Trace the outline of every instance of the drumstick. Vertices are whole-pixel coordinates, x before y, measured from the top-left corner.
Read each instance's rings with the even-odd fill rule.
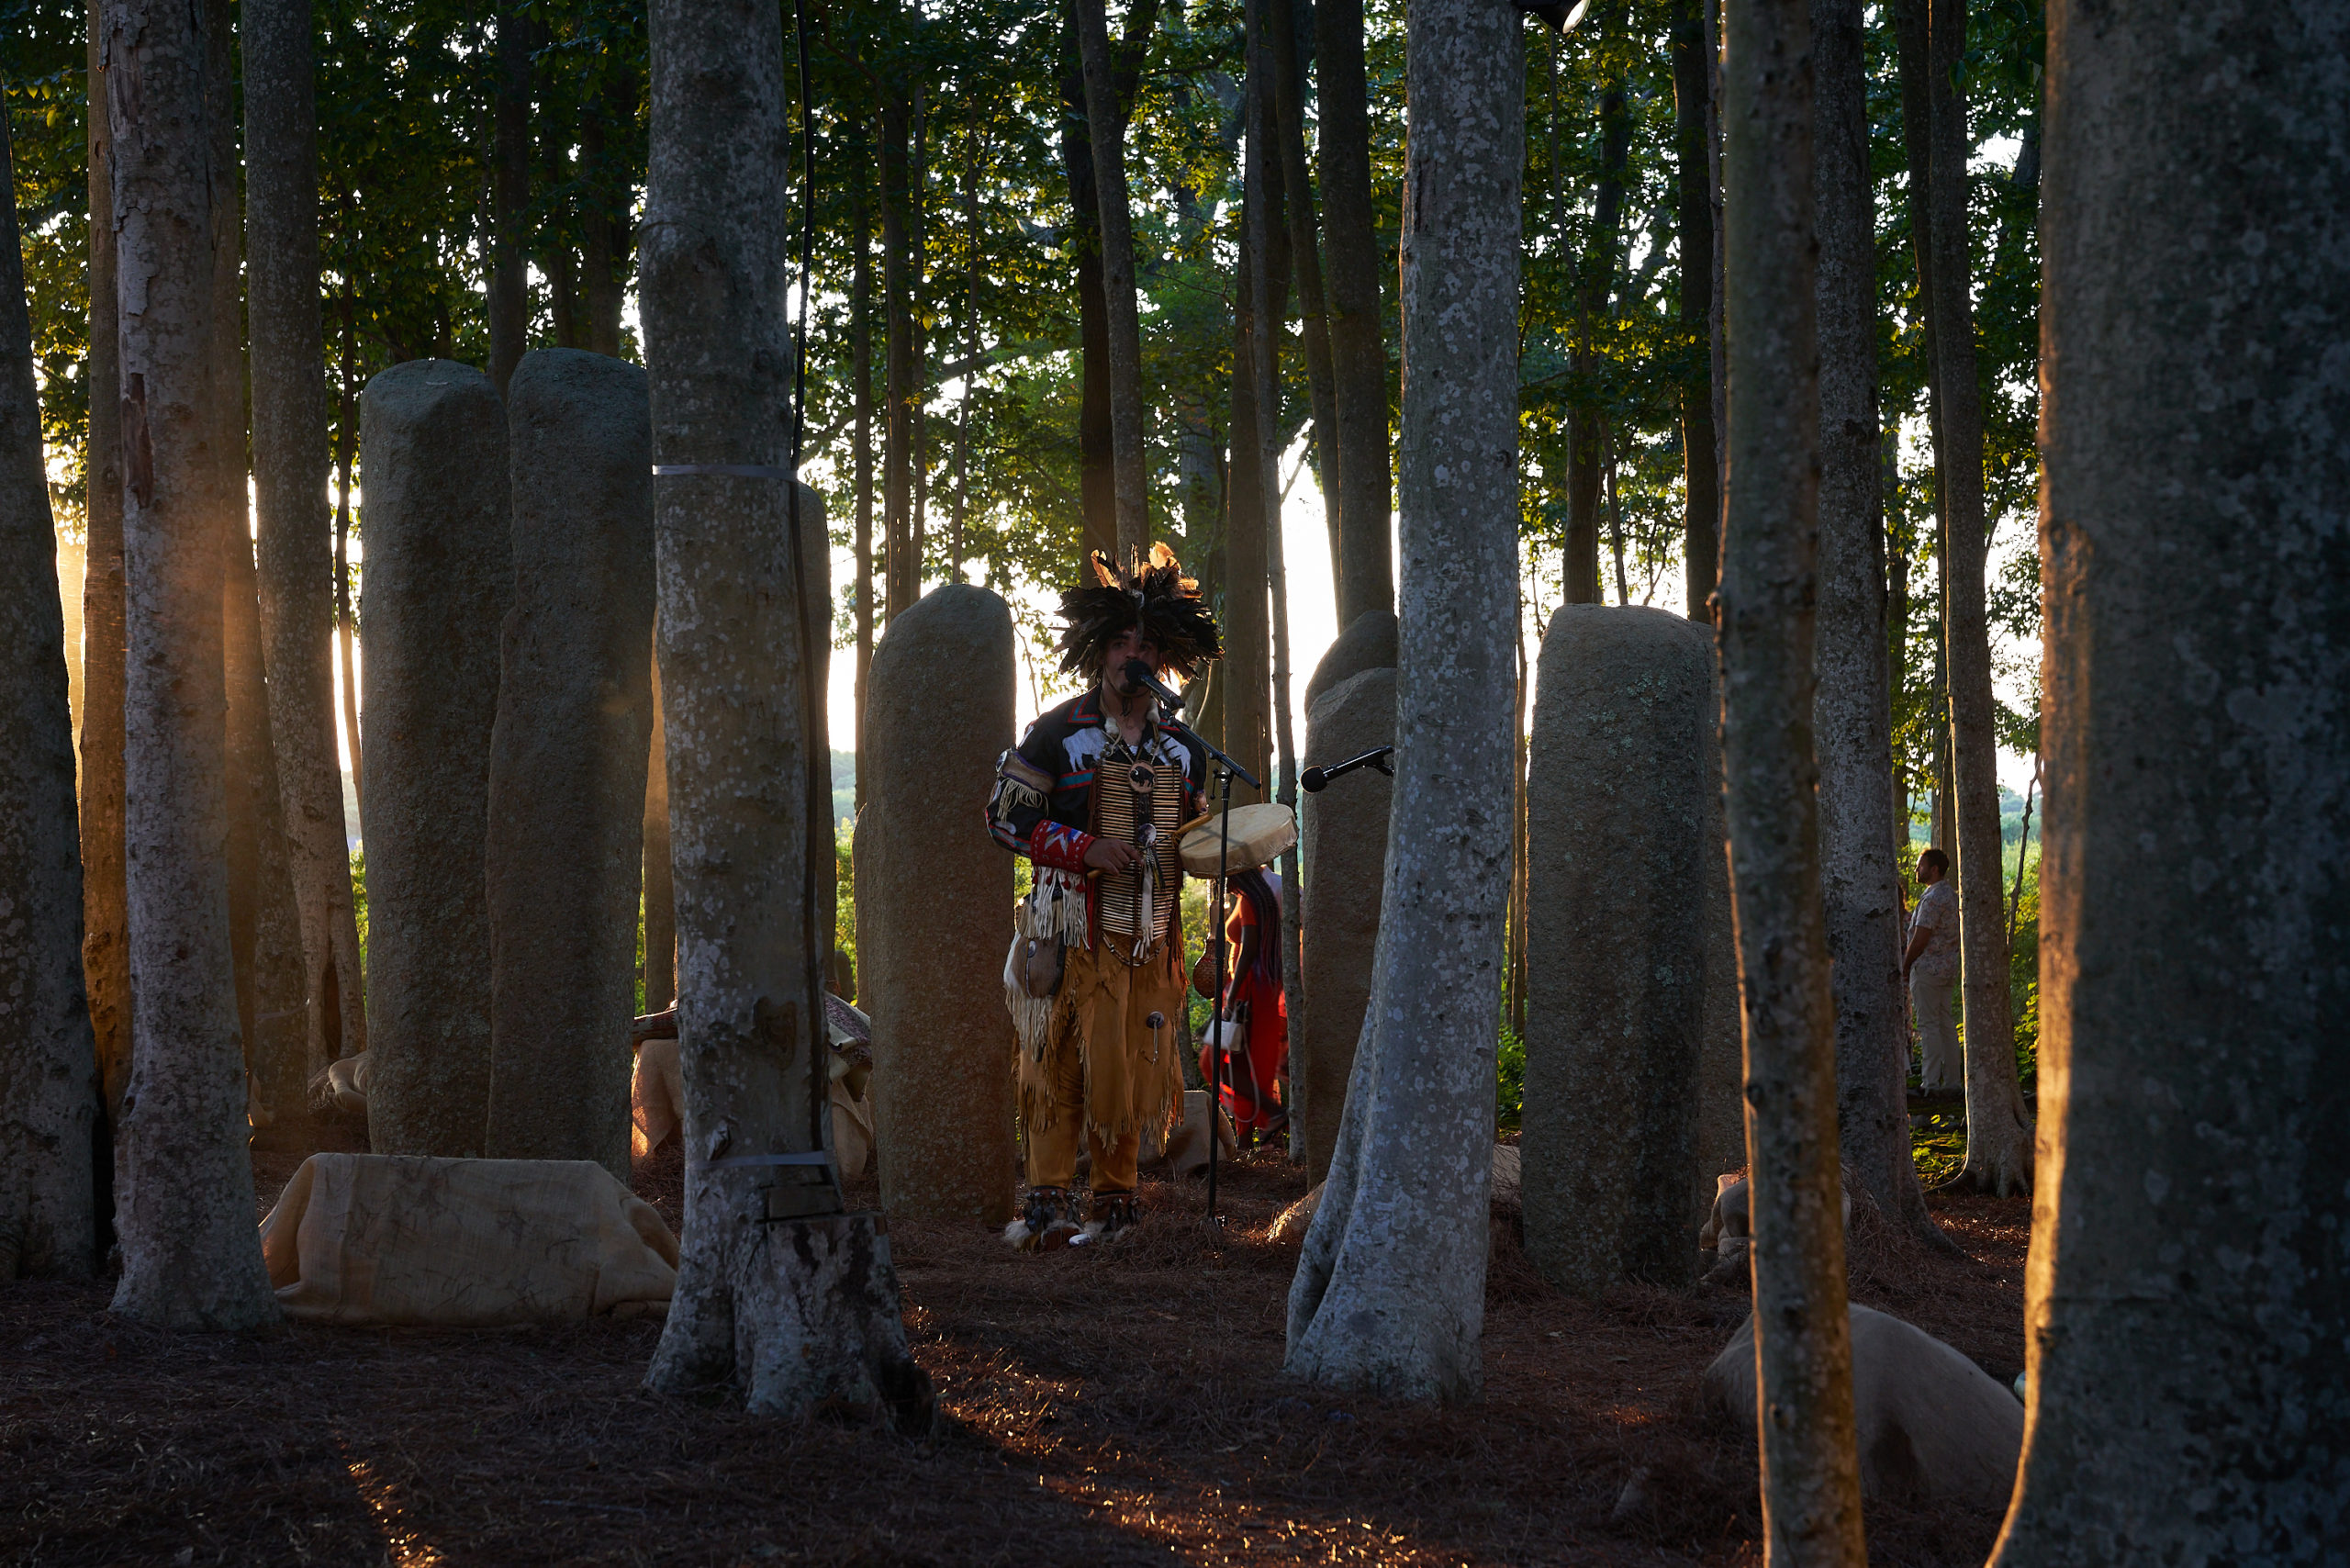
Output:
[[[1192,831],[1214,820],[1219,812],[1212,810],[1182,824],[1174,832],[1178,841]]]

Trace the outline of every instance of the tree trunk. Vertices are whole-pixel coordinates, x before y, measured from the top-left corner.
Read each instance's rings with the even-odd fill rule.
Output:
[[[2350,303],[2339,216],[2350,206],[2350,30],[2339,7],[2205,6],[2159,0],[2111,13],[2063,4],[2051,10],[2043,224],[2042,513],[2046,793],[2042,868],[2042,1154],[2026,1308],[2029,1408],[2020,1483],[1996,1561],[2003,1568],[2098,1563],[2325,1561],[2350,1535],[2350,1283],[2341,1233],[2350,1149],[2341,1135],[2340,1024],[2350,992],[2339,948],[2350,902],[2336,848],[2350,837],[2350,541],[2341,500],[2350,487],[2350,394],[2337,357]]]
[[[1271,303],[1270,318],[1259,318],[1250,280],[1256,274],[1259,244],[1285,251],[1285,238],[1276,218],[1281,199],[1278,162],[1271,157],[1272,113],[1270,103],[1251,92],[1247,104],[1248,138],[1243,161],[1243,202],[1235,293],[1236,343],[1231,399],[1230,474],[1231,514],[1227,528],[1227,589],[1225,607],[1224,747],[1260,778],[1270,778],[1274,753],[1270,703],[1270,633],[1267,588],[1270,577],[1269,532],[1281,525],[1278,478],[1264,454],[1269,446],[1278,451],[1278,407],[1267,408],[1262,391],[1268,376],[1259,371],[1259,334],[1276,333],[1285,300],[1286,255],[1272,257],[1265,267]],[[1274,361],[1270,381],[1278,386],[1278,339],[1268,344]]]
[[[361,977],[338,955],[354,955],[356,941],[333,700],[334,589],[325,491],[329,457],[319,257],[311,12],[308,0],[246,0],[241,17],[245,73],[247,211],[252,236],[249,265],[252,414],[260,594],[271,729],[279,771],[288,870],[299,921],[308,1020],[303,1081],[328,1065],[328,1038],[343,1035],[341,1019],[328,1020],[321,1010],[328,995],[360,1001]]]
[[[968,463],[972,395],[979,365],[979,306],[982,240],[977,182],[987,153],[986,140],[974,130],[973,145],[964,169],[963,201],[966,233],[966,290],[961,337],[966,365],[957,409],[954,468],[955,497],[952,526],[950,581],[962,582],[966,550],[965,532],[969,498]]]
[[[1631,128],[1625,88],[1619,80],[1606,89],[1600,111],[1602,150],[1592,235],[1582,262],[1578,297],[1578,337],[1572,358],[1579,375],[1590,375],[1599,361],[1591,345],[1591,333],[1608,312],[1618,265],[1619,230]],[[1569,515],[1566,532],[1563,592],[1568,603],[1603,603],[1598,554],[1602,485],[1601,463],[1605,414],[1595,407],[1578,406],[1570,412]]]
[[[1394,592],[1391,534],[1388,375],[1380,284],[1384,253],[1378,236],[1371,183],[1362,0],[1319,0],[1314,7],[1319,174],[1329,272],[1326,306],[1331,346],[1338,510],[1343,534],[1337,623],[1342,629],[1370,610],[1393,608]]]
[[[1125,116],[1116,105],[1112,48],[1102,0],[1072,0],[1079,40],[1096,185],[1107,340],[1117,557],[1122,564],[1145,558],[1149,549],[1149,528],[1134,243],[1124,155]]]
[[[1933,142],[1930,195],[1934,289],[1930,295],[1944,449],[1942,475],[1947,521],[1942,565],[1962,936],[1967,1130],[1964,1180],[1993,1194],[2029,1192],[2032,1177],[2031,1135],[2017,1077],[2002,892],[2003,850],[1997,771],[1997,735],[1986,594],[1986,538],[1983,470],[1984,436],[1969,284],[1966,106],[1953,85],[1966,55],[1964,0],[1930,0],[1930,102]]]
[[[275,1126],[271,1138],[307,1143],[306,997],[300,921],[295,902],[270,701],[248,494],[245,351],[242,333],[241,222],[236,203],[228,199],[215,207],[213,268],[213,476],[222,570],[231,928],[246,1067],[258,1125]],[[237,187],[233,24],[227,0],[211,0],[206,76],[213,189],[232,194]]]
[[[655,0],[651,15],[653,106],[648,205],[639,267],[657,463],[676,468],[656,487],[661,640],[677,880],[688,1216],[677,1287],[646,1383],[670,1394],[732,1383],[752,1410],[802,1418],[819,1408],[884,1414],[903,1431],[927,1432],[934,1409],[928,1379],[908,1353],[888,1250],[875,1216],[845,1215],[830,1159],[822,964],[830,946],[812,856],[831,836],[821,788],[823,720],[814,655],[823,607],[803,592],[811,553],[792,549],[801,528],[822,525],[782,465],[792,459],[783,419],[794,361],[783,306],[787,278],[785,87],[778,9],[746,0]],[[745,795],[740,780],[751,775],[788,784]]]
[[[130,958],[138,987],[131,1080],[124,1099],[117,1180],[117,1221],[125,1263],[112,1309],[140,1321],[177,1327],[244,1328],[277,1318],[254,1225],[222,845],[225,819],[221,546],[217,517],[213,271],[216,224],[230,221],[211,177],[204,10],[137,0],[105,0],[119,274],[128,628],[125,753]]]
[[[1063,43],[1061,153],[1070,191],[1071,237],[1079,308],[1080,403],[1079,428],[1080,487],[1082,517],[1080,555],[1098,550],[1114,555],[1116,549],[1116,505],[1109,370],[1109,334],[1102,285],[1102,261],[1098,188],[1086,108],[1084,77],[1075,15],[1079,0],[1069,0]]]
[[[1272,77],[1279,153],[1282,170],[1289,248],[1298,296],[1314,431],[1313,450],[1318,486],[1322,490],[1336,597],[1340,605],[1346,604],[1345,573],[1346,537],[1343,521],[1334,371],[1314,196],[1306,159],[1304,128],[1304,73],[1298,51],[1299,33],[1293,0],[1267,0],[1264,22]]]
[[[1270,699],[1277,767],[1273,797],[1294,814],[1298,790],[1298,766],[1292,710],[1287,586],[1283,533],[1278,513],[1280,453],[1273,420],[1259,420],[1259,484],[1266,495],[1275,498],[1264,537],[1270,613]],[[1283,6],[1259,0],[1247,7],[1244,25],[1249,36],[1248,84],[1257,109],[1252,123],[1276,127],[1275,146],[1267,148],[1267,163],[1287,140],[1281,107],[1283,52],[1279,29],[1291,25]],[[1259,939],[1278,939],[1281,946],[1283,1002],[1290,1039],[1304,1036],[1305,1003],[1300,939],[1304,902],[1295,844],[1281,857],[1281,929]],[[1250,206],[1246,218],[1253,225],[1250,266],[1244,281],[1257,323],[1279,322],[1272,235],[1284,212],[1268,201]],[[1253,333],[1251,370],[1259,409],[1278,409],[1280,394],[1274,331]],[[1304,196],[1292,186],[1287,207],[1292,261],[1300,254],[1293,242],[1302,228],[1309,257],[1313,240],[1310,224],[1296,221]],[[1302,132],[1295,160],[1283,156],[1283,182],[1304,171]],[[1289,91],[1294,113],[1295,82],[1292,76]]]
[[[1711,109],[1711,73],[1705,50],[1707,29],[1700,17],[1708,0],[1684,0],[1673,17],[1671,47],[1675,94],[1675,135],[1679,253],[1679,320],[1684,331],[1702,340],[1712,314],[1714,225],[1709,186],[1707,126]],[[1684,487],[1684,568],[1687,612],[1691,619],[1711,620],[1710,600],[1718,571],[1720,503],[1710,375],[1700,371],[1688,376],[1680,392]]]
[[[10,744],[0,751],[0,907],[11,912],[8,940],[0,944],[0,997],[5,997],[10,1046],[0,1057],[0,1284],[22,1275],[88,1275],[95,1264],[92,1140],[100,1101],[81,964],[83,890],[76,841],[73,744],[62,613],[55,569],[56,538],[47,487],[19,232],[13,203],[0,209],[0,580],[17,586],[0,599],[0,712],[6,713]],[[0,117],[0,176],[15,190],[6,118]]]
[[[85,458],[87,549],[84,597],[84,704],[80,778],[84,913],[83,958],[95,1055],[109,1120],[117,1128],[130,1071],[132,1014],[128,942],[124,790],[126,603],[123,533],[122,392],[112,175],[112,132],[108,109],[102,0],[88,0],[88,112],[91,329],[88,367],[89,444]]]
[[[357,699],[359,675],[355,656],[355,616],[352,599],[348,545],[352,489],[352,470],[358,419],[355,377],[356,358],[352,292],[347,277],[340,297],[341,345],[336,463],[337,485],[334,572],[337,636],[342,680],[341,701],[342,737],[363,840],[364,832],[364,783]],[[359,1036],[353,1049],[364,1049],[364,1033]],[[352,1039],[346,1013],[345,1043]],[[355,948],[349,968],[358,969]]]
[[[928,123],[923,85],[917,81],[912,95],[912,152],[909,169],[906,242],[911,272],[906,297],[911,344],[908,382],[912,497],[905,557],[912,582],[906,604],[920,599],[927,555],[926,514],[930,473],[926,422],[929,389],[928,337],[929,327],[927,131]]]
[[[1886,1218],[1917,1238],[1950,1245],[1927,1212],[1916,1170],[1907,1116],[1908,1020],[1900,976],[1901,908],[1887,780],[1892,768],[1878,442],[1874,244],[1861,0],[1809,0],[1815,96],[1819,466],[1814,718],[1818,767],[1820,873],[1835,1011],[1839,1139],[1844,1159]]]
[[[492,187],[492,256],[487,302],[490,340],[490,375],[500,396],[527,346],[529,321],[524,224],[530,198],[529,126],[531,84],[531,18],[516,3],[498,10],[492,63],[495,75]]]
[[[853,247],[851,295],[853,454],[856,573],[856,644],[854,733],[857,759],[854,802],[861,811],[867,795],[867,778],[863,764],[867,693],[875,640],[874,585],[870,223],[871,218],[865,182],[864,121],[861,118],[853,126],[851,146],[852,243]]]
[[[1768,1564],[1864,1564],[1835,1115],[1837,1032],[1823,911],[1813,741],[1813,597],[1820,416],[1814,263],[1812,68],[1806,0],[1760,0],[1729,8],[1724,112],[1730,465],[1718,621],[1724,697],[1722,725],[1735,921],[1745,1017],[1745,1069],[1762,1490]]]
[[[1719,5],[1708,0],[1703,6],[1702,39],[1708,87],[1706,107],[1706,135],[1712,241],[1712,274],[1707,326],[1712,420],[1715,441],[1715,493],[1725,499],[1728,481],[1727,345],[1724,329],[1726,232],[1724,220],[1721,38]]]
[[[907,102],[894,85],[883,88],[880,115],[881,230],[885,331],[884,380],[885,457],[884,462],[885,618],[898,615],[919,597],[921,573],[912,538],[912,500],[915,355],[912,294],[919,288],[919,259],[913,252],[908,185],[910,125]]]
[[[586,312],[581,308],[578,254],[572,242],[580,207],[575,196],[562,194],[576,190],[570,149],[577,129],[578,106],[568,96],[553,58],[541,57],[534,71],[532,127],[538,144],[542,187],[551,196],[550,209],[538,235],[537,263],[546,285],[552,325],[552,346],[588,350]],[[537,21],[532,28],[534,49],[544,49],[549,36],[544,21]]]
[[[1499,990],[1494,972],[1511,866],[1511,700],[1518,508],[1517,382],[1523,89],[1517,13],[1465,0],[1418,0],[1407,13],[1408,143],[1400,270],[1404,342],[1401,552],[1406,566],[1400,617],[1395,778],[1374,992],[1352,1073],[1335,1156],[1290,1294],[1287,1371],[1315,1383],[1420,1398],[1472,1398],[1480,1389]]]
[[[642,874],[643,1010],[657,1012],[676,1001],[676,916],[666,752],[666,730],[658,656],[651,661],[651,734],[643,826]]]

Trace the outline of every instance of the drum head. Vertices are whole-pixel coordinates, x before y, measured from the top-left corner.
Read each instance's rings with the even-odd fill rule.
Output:
[[[1222,869],[1227,875],[1268,865],[1297,842],[1295,820],[1291,809],[1274,802],[1235,806],[1229,814],[1228,837]],[[1212,816],[1185,834],[1179,848],[1185,871],[1196,877],[1218,876],[1219,817]]]

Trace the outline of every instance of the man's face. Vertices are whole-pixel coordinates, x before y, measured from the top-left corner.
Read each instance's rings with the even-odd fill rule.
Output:
[[[1123,633],[1111,643],[1105,660],[1105,675],[1112,689],[1123,696],[1133,695],[1134,689],[1125,678],[1125,667],[1128,661],[1138,658],[1150,667],[1155,676],[1161,669],[1156,644],[1138,625]]]
[[[1941,867],[1935,862],[1921,855],[1917,865],[1917,879],[1921,884],[1930,884],[1939,879],[1941,873]]]

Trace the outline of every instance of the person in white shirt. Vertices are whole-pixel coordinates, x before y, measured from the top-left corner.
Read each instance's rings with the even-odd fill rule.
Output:
[[[1948,880],[1949,857],[1940,848],[1927,847],[1918,856],[1917,877],[1923,889],[1912,919],[1902,967],[1918,1027],[1921,1057],[1921,1092],[1929,1095],[1962,1091],[1964,1080],[1964,1058],[1952,1012],[1953,991],[1961,972],[1960,911],[1954,890]]]

